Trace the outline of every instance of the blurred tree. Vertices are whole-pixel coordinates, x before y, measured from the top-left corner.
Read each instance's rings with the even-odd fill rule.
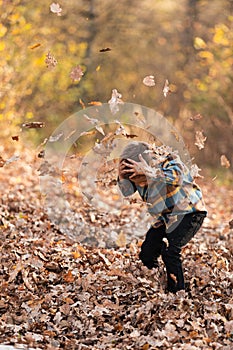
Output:
[[[113,2],[102,0],[59,1],[62,11],[60,17],[50,11],[50,3],[46,0],[35,2],[27,0],[0,0],[1,11],[0,38],[0,74],[1,78],[0,95],[0,116],[3,127],[1,133],[12,134],[10,126],[19,124],[27,120],[46,121],[46,128],[35,133],[44,137],[43,131],[48,135],[64,119],[81,108],[80,99],[87,105],[95,99],[106,103],[110,98],[113,87],[121,92],[125,101],[138,103],[158,110],[170,119],[183,133],[187,140],[194,140],[195,129],[203,129],[207,136],[206,148],[200,152],[193,145],[192,150],[199,159],[214,164],[223,152],[232,157],[231,139],[232,117],[232,100],[231,96],[232,76],[232,1],[183,0],[178,2],[169,0],[120,0]],[[71,81],[70,72],[77,65],[81,66],[84,74],[80,81]],[[141,82],[146,75],[155,75],[155,87],[147,87]],[[48,51],[58,62],[55,68],[47,68],[45,61]],[[162,91],[166,78],[171,83],[172,93],[165,98]],[[194,124],[188,118],[197,113],[203,114],[204,118]],[[105,52],[99,52],[105,48],[112,49]],[[210,156],[214,149],[215,157]]]

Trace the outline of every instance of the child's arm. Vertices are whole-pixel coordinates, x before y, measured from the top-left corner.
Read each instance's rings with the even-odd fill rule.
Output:
[[[125,197],[129,196],[136,192],[136,187],[131,181],[127,179],[122,179],[121,181],[118,177],[118,185],[122,193]]]
[[[184,171],[181,163],[176,160],[170,160],[172,161],[167,161],[163,164],[162,169],[163,175],[160,180],[164,182],[169,185],[173,185],[177,186],[178,185],[182,185],[183,181],[184,173]]]
[[[184,176],[183,168],[180,162],[176,159],[170,160],[166,160],[161,167],[155,167],[151,166],[145,161],[141,155],[139,155],[140,162],[132,161],[134,160],[129,160],[130,164],[129,166],[134,175],[128,177],[133,180],[134,177],[144,174],[149,182],[161,182],[165,183],[169,185],[181,185],[183,181],[183,174]]]
[[[130,181],[127,175],[129,173],[129,169],[126,169],[127,165],[124,160],[122,160],[119,165],[118,170],[118,185],[122,193],[125,197],[128,196],[132,195],[137,189],[134,183]]]

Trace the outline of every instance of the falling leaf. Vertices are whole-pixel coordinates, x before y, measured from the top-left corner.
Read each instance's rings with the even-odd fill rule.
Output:
[[[97,119],[91,118],[86,114],[83,115],[91,124],[95,125],[99,123],[99,120]]]
[[[125,137],[128,138],[135,138],[139,136],[135,134],[127,134],[126,132]]]
[[[189,119],[192,121],[198,120],[203,118],[203,116],[199,113],[195,115],[190,117]]]
[[[89,131],[85,131],[80,134],[80,138],[82,136],[87,136],[96,134],[96,130],[93,130]]]
[[[195,136],[195,140],[196,140],[195,144],[199,149],[200,150],[204,148],[204,142],[205,142],[207,138],[208,137],[204,136],[203,131],[196,131]]]
[[[191,167],[190,172],[190,176],[191,174],[192,178],[196,178],[200,177],[202,178],[204,177],[200,175],[199,172],[200,171],[202,170],[195,164],[194,163]]]
[[[56,15],[61,16],[62,9],[59,4],[60,3],[52,3],[50,6],[50,11],[53,13],[58,14]]]
[[[27,128],[41,128],[45,127],[45,123],[43,122],[26,122],[22,124],[22,127]]]
[[[143,84],[149,87],[155,86],[154,76],[152,75],[148,75],[150,76],[146,76],[143,80]]]
[[[206,48],[206,44],[204,40],[203,39],[199,37],[195,37],[194,40],[194,45],[195,49],[199,50],[202,49]]]
[[[225,155],[221,155],[220,159],[221,165],[222,167],[229,168],[230,167],[230,163],[226,156]]]
[[[122,104],[123,104],[123,101],[121,99],[122,95],[115,89],[112,90],[112,95],[110,100],[108,102],[110,106],[110,111],[111,109],[112,114],[116,114],[119,110],[119,106],[117,105]]]
[[[70,78],[74,81],[80,81],[82,77],[84,74],[82,69],[80,65],[78,65],[72,69],[70,73]]]
[[[97,125],[96,124],[95,129],[100,132],[104,137],[105,135],[105,133],[102,127]]]
[[[79,102],[83,109],[87,108],[86,107],[84,103],[81,98],[79,98]]]
[[[95,70],[96,70],[96,72],[100,71],[101,67],[101,65],[98,65]]]
[[[102,144],[106,144],[113,141],[114,137],[115,137],[115,133],[111,132],[109,132],[101,141]]]
[[[50,53],[50,51],[48,51],[48,53],[46,55],[45,63],[47,66],[47,68],[52,68],[56,67],[57,63],[58,63],[54,56]]]
[[[32,50],[41,46],[41,44],[39,43],[37,43],[29,47],[31,50]]]
[[[38,153],[37,157],[38,155],[38,158],[44,158],[45,156],[45,152],[46,151],[42,150]]]
[[[121,123],[120,121],[116,120],[114,121],[119,125],[114,134],[116,135],[120,135],[120,134],[124,136],[126,136],[126,132],[125,128]]]
[[[163,89],[163,90],[164,97],[168,97],[167,96],[170,91],[171,93],[169,85],[169,82],[166,78],[165,83]]]
[[[56,142],[63,136],[63,132],[60,133],[54,136],[50,136],[48,140],[48,141],[52,143],[52,142]]]
[[[107,48],[100,49],[99,52],[106,52],[111,51],[111,48],[107,47]]]
[[[11,137],[13,141],[19,141],[19,136],[17,135],[15,136],[13,136]]]
[[[92,101],[87,104],[89,105],[96,106],[100,106],[103,104],[99,101]]]
[[[121,231],[118,235],[116,241],[117,246],[120,247],[124,247],[126,244],[126,238],[125,234]]]

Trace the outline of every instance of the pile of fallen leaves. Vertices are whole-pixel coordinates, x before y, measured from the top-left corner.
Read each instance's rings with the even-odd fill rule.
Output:
[[[39,349],[142,349],[182,349],[186,350],[205,349],[219,349],[230,350],[233,346],[233,307],[232,290],[233,274],[232,257],[233,249],[232,226],[232,211],[233,191],[217,184],[209,179],[200,179],[209,214],[202,228],[194,239],[184,249],[184,270],[186,279],[189,284],[188,291],[179,291],[176,295],[165,293],[166,276],[162,262],[158,270],[151,271],[141,265],[138,256],[143,237],[137,234],[137,224],[140,217],[140,206],[130,209],[133,203],[126,203],[119,217],[108,212],[108,220],[98,216],[98,211],[84,203],[78,214],[84,219],[80,220],[81,230],[87,235],[94,232],[101,237],[102,231],[111,236],[115,231],[115,245],[114,238],[101,246],[80,244],[78,237],[65,235],[55,223],[51,222],[42,205],[37,165],[25,158],[0,168],[0,187],[1,199],[0,216],[1,238],[0,340],[0,344],[23,345]],[[73,192],[73,202],[78,200]],[[68,199],[72,202],[72,190]]]

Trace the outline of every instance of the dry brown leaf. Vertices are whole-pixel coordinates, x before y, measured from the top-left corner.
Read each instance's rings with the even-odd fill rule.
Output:
[[[190,117],[190,120],[193,121],[198,120],[204,117],[199,113],[195,115]]]
[[[230,167],[230,163],[226,156],[225,155],[221,155],[220,159],[221,165],[222,167],[229,168]]]
[[[124,247],[126,244],[126,238],[125,234],[121,231],[118,235],[116,241],[117,246],[120,247]]]
[[[66,273],[63,277],[63,280],[68,283],[70,283],[74,282],[75,278],[72,273],[70,269],[67,273],[67,275]]]
[[[155,86],[154,76],[152,75],[148,75],[150,76],[146,76],[143,80],[143,84],[149,87]]]
[[[101,106],[102,104],[102,102],[98,101],[92,101],[88,103],[88,105],[97,106]]]
[[[6,161],[1,157],[3,156],[0,156],[0,167],[3,167],[4,166]]]
[[[93,130],[89,131],[85,131],[80,134],[80,138],[82,136],[87,136],[96,134],[96,130]]]
[[[82,107],[82,109],[85,109],[86,107],[84,103],[81,98],[79,98],[79,102]]]
[[[55,68],[58,63],[54,56],[49,52],[51,51],[48,51],[47,55],[46,53],[45,63],[47,66],[47,68]]]
[[[41,128],[45,127],[45,123],[43,122],[26,122],[22,124],[22,127],[27,128]]]
[[[70,78],[74,81],[80,81],[81,79],[84,74],[84,73],[80,65],[76,65],[78,66],[73,67],[70,73]]]
[[[20,261],[19,261],[16,266],[15,266],[13,271],[9,274],[9,277],[8,282],[12,282],[17,276],[20,271],[22,271],[22,270],[24,267],[23,263]]]
[[[25,269],[22,269],[21,272],[23,281],[28,290],[31,290],[29,291],[34,292],[34,288],[29,281],[28,277],[29,271]]]
[[[163,91],[164,97],[168,97],[166,96],[171,92],[170,89],[169,83],[168,79],[166,79],[164,84]]]
[[[41,43],[37,43],[29,47],[31,50],[32,50],[41,46]]]
[[[195,136],[195,140],[196,140],[195,144],[199,149],[199,150],[203,149],[205,145],[204,144],[207,138],[208,137],[204,136],[203,131],[196,131]]]

